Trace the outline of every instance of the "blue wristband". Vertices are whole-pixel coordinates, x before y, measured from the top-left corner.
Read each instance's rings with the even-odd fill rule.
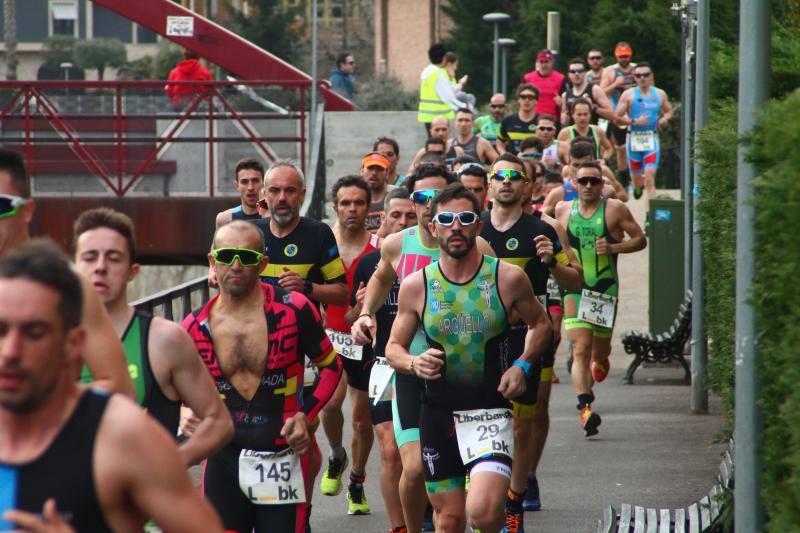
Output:
[[[532,367],[531,363],[529,363],[520,359],[516,359],[513,363],[513,366],[517,366],[523,369],[523,371],[526,377],[528,377]]]

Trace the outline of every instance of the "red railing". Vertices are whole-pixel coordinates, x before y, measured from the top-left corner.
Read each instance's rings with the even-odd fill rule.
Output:
[[[167,148],[175,143],[205,143],[208,156],[205,186],[209,195],[214,196],[216,174],[215,145],[222,143],[252,143],[261,158],[269,162],[277,158],[269,143],[297,143],[296,157],[304,169],[307,150],[306,105],[310,82],[297,80],[212,82],[169,82],[175,85],[189,85],[203,88],[186,99],[182,109],[174,110],[164,92],[165,81],[65,81],[0,81],[0,127],[3,131],[0,141],[3,145],[20,143],[32,175],[36,175],[42,152],[37,147],[65,145],[83,165],[85,173],[95,175],[115,196],[124,196],[144,176],[153,171]],[[294,120],[298,122],[297,135],[264,135],[251,123],[255,121]],[[241,87],[270,92],[269,96],[284,101],[285,111],[263,111],[264,100],[257,96],[255,100],[240,91]],[[242,136],[215,136],[215,122],[231,121]],[[207,136],[186,136],[180,134],[187,125],[197,121],[205,121]],[[81,107],[81,98],[110,103],[110,112]],[[172,120],[162,133],[155,131],[156,120]],[[41,132],[58,134],[54,136],[42,136]],[[148,137],[148,124],[154,133]],[[89,131],[93,125],[102,131]]]

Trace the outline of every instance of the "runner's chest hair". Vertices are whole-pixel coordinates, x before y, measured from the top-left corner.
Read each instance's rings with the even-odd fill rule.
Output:
[[[267,329],[262,316],[257,324],[255,320],[245,323],[228,319],[220,321],[211,331],[215,331],[214,342],[216,352],[224,373],[229,376],[236,373],[247,373],[262,374],[268,349]]]

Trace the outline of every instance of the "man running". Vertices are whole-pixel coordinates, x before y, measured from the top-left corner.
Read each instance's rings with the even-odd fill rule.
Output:
[[[393,533],[407,533],[400,497],[399,487],[402,470],[402,464],[392,425],[392,411],[391,396],[391,369],[386,361],[385,350],[391,328],[397,313],[397,297],[400,281],[395,279],[388,297],[375,314],[377,325],[375,347],[368,343],[363,347],[365,360],[372,360],[369,382],[369,395],[372,424],[379,444],[381,462],[380,473],[381,491]],[[384,237],[396,233],[416,224],[416,212],[405,187],[399,187],[386,195],[386,213],[378,233]],[[380,249],[367,254],[358,262],[353,279],[350,308],[345,316],[351,324],[361,312],[367,284],[377,268],[381,257]]]
[[[495,533],[502,527],[505,496],[510,482],[514,440],[508,400],[525,393],[527,379],[535,370],[538,361],[548,344],[550,325],[542,306],[535,301],[529,280],[520,268],[479,252],[476,242],[481,226],[477,198],[460,184],[452,184],[439,192],[432,203],[431,230],[440,246],[440,260],[409,276],[400,286],[398,312],[387,347],[387,358],[395,371],[420,377],[424,384],[424,401],[419,415],[420,439],[427,491],[434,510],[434,521],[438,531],[464,531],[468,514],[472,528]],[[527,325],[523,353],[511,353],[507,347],[508,326],[520,320]],[[409,348],[419,327],[429,347],[418,355],[409,354]],[[471,479],[469,493],[465,500],[465,474]]]
[[[496,150],[496,141],[499,135],[500,125],[508,110],[505,94],[501,93],[496,93],[490,99],[490,103],[489,107],[490,111],[489,115],[480,116],[475,119],[473,130],[474,133],[478,134],[489,142]]]
[[[323,328],[316,306],[301,292],[259,282],[258,275],[269,259],[260,251],[264,249],[263,235],[254,225],[243,221],[234,221],[216,230],[209,261],[219,281],[220,293],[184,319],[183,326],[190,334],[234,421],[235,433],[233,441],[207,460],[203,475],[203,491],[221,515],[226,530],[241,533],[275,531],[303,533],[307,525],[306,482],[309,475],[310,423],[334,393],[342,372],[340,361]],[[303,395],[304,356],[308,356],[319,369],[319,378],[310,394]]]
[[[578,199],[559,203],[556,209],[556,217],[567,229],[570,244],[577,254],[583,269],[583,286],[580,292],[568,292],[564,298],[564,322],[568,340],[572,343],[573,362],[571,371],[572,381],[578,400],[577,408],[580,412],[580,424],[587,437],[597,434],[602,418],[591,409],[595,398],[592,387],[594,382],[601,382],[607,377],[610,367],[611,339],[616,312],[619,281],[616,262],[618,254],[638,252],[647,246],[645,235],[628,208],[619,200],[602,198],[601,191],[603,181],[601,167],[595,162],[582,163],[577,172]]]
[[[219,213],[216,218],[216,227],[219,227],[233,220],[252,220],[262,218],[257,209],[260,191],[263,185],[264,168],[261,162],[253,158],[243,158],[236,163],[234,184],[241,197],[241,205],[228,209]]]
[[[479,163],[467,163],[461,167],[457,173],[457,177],[462,184],[476,196],[482,209],[486,206],[488,191],[488,175],[484,166]]]
[[[366,226],[367,230],[373,233],[377,230],[380,225],[381,215],[386,192],[396,186],[388,184],[388,171],[391,166],[390,161],[384,155],[379,152],[371,152],[363,157],[361,163],[360,175],[365,180],[369,187],[371,195],[372,201],[369,207],[369,213],[366,220]]]
[[[382,154],[389,161],[390,165],[387,171],[387,184],[398,186],[404,184],[405,176],[398,174],[397,167],[399,160],[399,145],[395,139],[387,137],[379,137],[374,143],[372,148],[373,152],[377,152]]]
[[[473,133],[474,121],[474,114],[470,109],[462,108],[457,111],[455,120],[456,138],[451,141],[453,146],[461,147],[465,155],[468,155],[485,164],[492,164],[497,157],[497,153],[488,140]]]
[[[586,75],[586,79],[589,83],[593,83],[599,86],[602,81],[602,77],[604,70],[604,64],[603,66],[604,57],[602,51],[595,49],[591,49],[587,54],[586,58],[589,70]]]
[[[556,120],[553,116],[545,114],[537,116],[536,121],[536,131],[537,137],[542,141],[542,157],[541,161],[547,169],[559,171],[562,163],[558,154],[558,142],[553,140],[556,136],[557,124]]]
[[[415,155],[407,174],[413,174],[415,169],[421,162],[421,158],[426,152],[433,151],[441,151],[431,145],[435,144],[442,144],[441,154],[448,169],[452,169],[455,159],[464,155],[464,151],[460,146],[456,146],[450,138],[450,126],[448,121],[443,117],[438,117],[431,122],[430,134],[430,138],[426,140],[425,147],[419,150]]]
[[[108,208],[97,208],[83,212],[75,222],[73,232],[73,246],[76,268],[92,283],[104,304],[125,350],[129,370],[136,389],[136,401],[173,436],[177,436],[181,403],[187,405],[202,421],[189,438],[178,448],[186,467],[194,465],[216,452],[233,437],[233,424],[208,375],[188,334],[177,323],[136,310],[127,303],[127,286],[138,274],[140,267],[135,261],[136,253],[134,224],[128,216]],[[91,381],[91,376],[85,366],[81,381]]]
[[[368,394],[370,371],[373,359],[366,359],[362,345],[354,345],[350,332],[350,324],[344,319],[349,306],[329,305],[326,309],[326,331],[342,361],[347,380],[340,383],[335,394],[321,412],[322,425],[335,458],[342,462],[342,472],[347,468],[348,458],[342,445],[342,432],[344,421],[342,406],[345,395],[349,389],[352,412],[352,466],[347,494],[349,515],[371,514],[363,486],[366,475],[366,466],[373,441]],[[365,229],[365,222],[370,201],[370,188],[360,176],[346,176],[337,180],[332,189],[333,203],[337,218],[334,233],[341,258],[344,264],[348,291],[352,291],[355,271],[360,260],[367,254],[378,249],[380,238]],[[322,494],[333,496],[338,495],[341,490],[340,477],[329,477],[327,471],[320,484]]]
[[[655,178],[660,158],[660,144],[658,130],[666,126],[672,116],[672,109],[665,91],[654,86],[653,71],[647,63],[642,62],[634,68],[636,86],[625,91],[621,97],[616,113],[618,122],[631,127],[627,140],[628,166],[634,185],[634,198],[641,198],[643,183],[649,199],[655,197]]]
[[[580,289],[581,277],[577,259],[567,244],[563,244],[556,230],[543,219],[541,213],[528,214],[523,211],[522,200],[529,181],[523,170],[523,161],[509,154],[503,154],[493,165],[491,185],[494,200],[492,210],[483,215],[481,234],[492,247],[499,259],[522,268],[533,288],[533,293],[544,307],[547,302],[547,281],[551,274],[560,285],[575,290]],[[506,532],[513,533],[523,532],[523,501],[526,492],[528,475],[534,461],[538,462],[546,440],[549,426],[548,410],[555,355],[555,343],[551,341],[552,331],[547,334],[547,349],[532,370],[525,394],[513,402],[515,446],[513,475],[506,508]],[[523,352],[527,327],[524,322],[512,323],[508,338],[510,356],[515,357]]]
[[[554,117],[558,117],[561,101],[561,95],[564,90],[564,85],[565,79],[564,75],[554,69],[554,55],[548,50],[540,50],[537,55],[534,70],[526,74],[523,79],[523,83],[531,84],[538,89],[538,101],[535,108],[535,114],[547,114]]]
[[[127,369],[124,352],[107,312],[90,282],[79,274],[79,278],[83,288],[83,317],[81,323],[86,333],[85,347],[82,356],[94,380],[94,386],[114,392],[120,392],[134,399],[135,390]],[[29,226],[35,211],[35,202],[30,196],[30,180],[21,154],[0,147],[0,257],[30,241]],[[78,378],[77,372],[74,377]]]
[[[171,437],[128,398],[81,387],[75,383],[75,371],[81,363],[81,352],[85,346],[86,334],[82,325],[82,282],[52,241],[27,243],[0,259],[0,428],[0,476],[3,496],[0,500],[0,530],[71,532],[141,531],[146,519],[153,518],[164,531],[222,533],[219,518],[193,487]]]
[[[609,120],[614,120],[614,111],[606,94],[601,88],[598,79],[596,83],[588,80],[585,62],[580,58],[574,58],[569,62],[568,78],[569,80],[561,97],[561,120],[563,125],[573,124],[574,120],[571,116],[573,112],[573,107],[576,100],[582,99],[590,103],[590,122],[596,125],[599,117]]]
[[[515,155],[519,152],[520,143],[527,138],[536,136],[536,112],[534,111],[539,94],[539,90],[533,84],[525,83],[517,87],[516,93],[519,107],[518,112],[507,116],[502,120],[496,146],[498,154],[509,152]]]
[[[612,106],[616,111],[621,96],[625,90],[634,86],[633,69],[636,63],[631,63],[632,47],[626,42],[618,42],[615,48],[616,63],[605,68],[601,82],[601,87],[608,96]],[[610,139],[614,141],[617,157],[616,169],[619,176],[627,169],[626,141],[627,129],[624,125],[620,125],[613,121],[609,121],[609,129],[607,133]]]
[[[595,159],[602,160],[610,158],[613,152],[613,148],[604,131],[598,126],[591,123],[592,105],[589,101],[582,98],[577,98],[572,102],[571,113],[572,125],[562,128],[558,135],[558,150],[560,160],[565,163],[569,161],[569,151],[572,141],[577,137],[584,137],[595,145]]]
[[[384,303],[396,279],[402,282],[405,278],[439,258],[439,249],[430,230],[430,203],[437,192],[455,180],[444,166],[423,165],[407,179],[419,224],[387,237],[381,245],[381,260],[367,285],[361,312],[351,328],[354,340],[358,344],[372,344],[377,337],[375,313]],[[423,525],[423,516],[426,502],[419,436],[419,416],[423,383],[416,376],[394,375],[394,396],[392,400],[394,433],[400,452],[403,468],[400,483],[400,494],[406,526],[410,532],[420,531]],[[419,333],[411,348],[412,353],[420,353],[428,348],[424,337]],[[493,253],[487,243],[479,238],[478,244],[483,253]]]

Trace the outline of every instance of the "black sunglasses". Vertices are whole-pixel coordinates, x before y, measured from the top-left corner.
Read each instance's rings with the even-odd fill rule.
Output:
[[[603,58],[603,56],[590,56],[589,55],[588,60],[602,60]]]
[[[501,109],[507,106],[505,105],[507,104],[490,104],[490,107],[493,109]]]
[[[636,73],[633,75],[637,78],[646,78],[650,76],[651,74],[651,72],[648,72],[644,73]]]
[[[602,179],[597,177],[581,177],[576,180],[579,184],[586,186],[587,185],[592,185],[592,186],[601,184],[602,183]]]
[[[570,69],[569,72],[571,74],[582,74],[586,71],[583,69]]]

